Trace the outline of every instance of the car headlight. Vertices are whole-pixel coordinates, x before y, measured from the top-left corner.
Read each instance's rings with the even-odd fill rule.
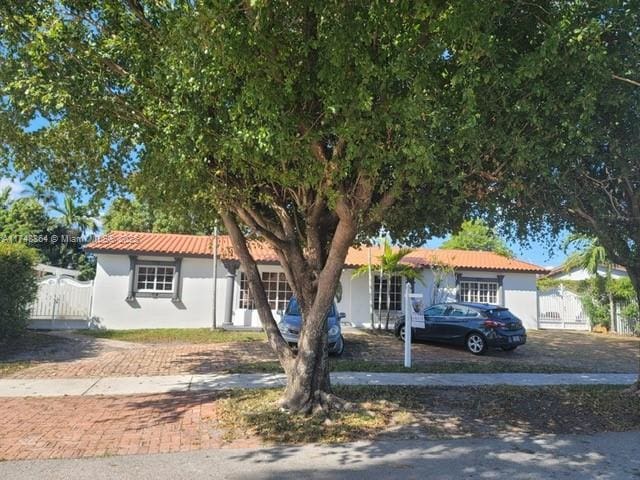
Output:
[[[328,335],[331,337],[337,336],[339,334],[340,330],[338,326],[336,324],[329,329]]]

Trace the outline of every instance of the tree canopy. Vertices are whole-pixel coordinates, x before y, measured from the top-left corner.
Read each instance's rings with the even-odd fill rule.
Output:
[[[507,257],[513,257],[513,253],[509,248],[503,239],[499,238],[498,234],[481,219],[469,220],[462,223],[460,231],[453,235],[442,244],[441,248],[446,249],[475,250],[494,252]]]
[[[510,202],[522,192],[522,174],[549,157],[574,159],[583,150],[582,131],[593,122],[597,93],[612,82],[601,23],[615,16],[609,9],[633,2],[392,2],[189,2],[42,0],[27,2],[12,0],[0,3],[0,135],[3,139],[0,164],[27,173],[42,171],[50,183],[77,186],[99,198],[124,190],[171,211],[213,216],[218,212],[231,238],[268,337],[289,378],[282,405],[301,412],[341,405],[331,394],[327,359],[326,312],[332,302],[349,245],[385,227],[396,239],[412,243],[447,233],[483,201],[501,205],[501,213],[518,213]],[[272,245],[301,307],[304,320],[296,354],[280,336],[246,240],[258,235]]]
[[[180,214],[173,212],[167,213],[160,208],[156,208],[146,203],[141,202],[135,199],[124,198],[120,197],[115,199],[110,205],[103,218],[103,227],[106,232],[116,230],[163,233],[198,234],[208,234],[212,232],[216,219],[214,215],[203,219],[194,218],[187,212]]]

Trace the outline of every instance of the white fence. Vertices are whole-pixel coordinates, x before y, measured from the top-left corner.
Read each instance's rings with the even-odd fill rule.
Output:
[[[539,328],[546,329],[591,330],[590,320],[583,308],[582,303],[578,295],[565,289],[560,287],[538,292],[538,309],[539,315],[538,322]]]
[[[627,317],[623,313],[628,304],[622,303],[617,303],[615,307],[615,321],[614,332],[625,335],[633,335],[640,331],[640,319]]]
[[[30,310],[30,328],[51,329],[66,329],[85,328],[90,324],[93,289],[93,281],[85,282],[80,282],[70,278],[62,277],[54,277],[45,279],[39,282],[37,298]]]

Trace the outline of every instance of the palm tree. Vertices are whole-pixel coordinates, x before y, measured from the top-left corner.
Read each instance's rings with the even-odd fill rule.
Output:
[[[401,262],[404,257],[414,251],[409,248],[403,248],[393,249],[389,241],[386,238],[383,242],[383,254],[377,257],[380,263],[379,269],[380,273],[379,291],[378,314],[379,321],[377,329],[381,329],[382,296],[383,282],[386,276],[387,287],[386,290],[386,315],[385,330],[389,329],[391,298],[390,289],[392,277],[397,276],[403,277],[408,281],[417,281],[424,283],[420,272],[412,266]],[[364,265],[356,270],[353,274],[354,278],[369,273],[369,265]]]
[[[583,247],[569,256],[563,265],[565,272],[574,268],[582,268],[592,275],[597,275],[600,267],[605,267],[608,276],[612,270],[613,264],[608,257],[605,249],[600,243],[598,239],[581,234],[572,234],[566,240],[563,246],[565,250],[571,245],[579,245]]]
[[[87,206],[75,203],[74,197],[70,194],[65,194],[62,205],[55,204],[50,208],[54,211],[60,214],[59,220],[60,224],[68,228],[77,230],[80,234],[84,234],[88,230],[95,233],[98,229],[98,225],[95,219],[88,215],[88,210]]]
[[[581,248],[568,257],[563,266],[564,270],[568,271],[575,268],[580,268],[584,269],[590,274],[594,276],[599,276],[599,268],[604,267],[606,273],[605,278],[609,281],[614,264],[607,255],[605,248],[600,243],[598,239],[582,234],[573,234],[568,237],[564,243],[564,250],[571,245],[579,245]],[[606,288],[609,304],[610,326],[612,331],[616,331],[615,324],[615,303],[613,295],[610,288]]]
[[[11,203],[11,186],[7,186],[0,189],[0,210],[5,210],[9,208]]]
[[[53,192],[45,187],[41,184],[33,181],[27,181],[23,183],[25,188],[24,192],[29,196],[35,199],[45,206],[55,203],[55,196]]]

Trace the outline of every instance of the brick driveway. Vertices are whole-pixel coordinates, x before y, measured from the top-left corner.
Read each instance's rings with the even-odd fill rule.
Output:
[[[243,342],[219,344],[136,344],[83,337],[76,341],[67,340],[54,354],[35,356],[34,366],[12,373],[11,378],[62,378],[194,374],[224,372],[243,365],[276,360],[266,342]],[[530,331],[528,343],[513,352],[491,351],[485,356],[473,356],[460,347],[434,344],[414,344],[413,357],[416,364],[455,362],[495,363],[562,366],[586,372],[607,372],[636,373],[640,367],[640,338],[570,332]],[[346,334],[347,344],[343,359],[402,364],[403,344],[389,334],[375,334],[358,332]]]
[[[491,350],[482,356],[471,355],[461,347],[431,343],[415,343],[412,350],[412,358],[416,364],[426,364],[435,362],[496,363],[562,366],[584,372],[627,373],[636,373],[640,371],[640,338],[577,332],[538,330],[529,330],[527,344],[512,352],[504,352],[500,350]],[[404,345],[391,334],[380,334],[355,335],[349,338],[344,357],[356,360],[367,360],[382,362],[402,363]]]
[[[117,345],[123,342],[96,341],[103,344],[102,348],[94,349],[86,356],[80,351],[75,359],[72,351],[67,358],[52,361],[46,361],[13,374],[12,378],[64,378],[124,376],[170,375],[186,373],[205,373],[222,372],[242,364],[271,360],[276,360],[269,347],[265,342],[243,342],[220,344],[161,344],[155,345],[129,344],[127,349]]]
[[[250,447],[260,443],[255,439],[239,440],[226,444],[217,428],[215,401],[218,395],[213,393],[191,393],[185,394],[169,394],[126,397],[0,398],[0,460],[95,457],[100,456],[173,452],[224,447]]]

